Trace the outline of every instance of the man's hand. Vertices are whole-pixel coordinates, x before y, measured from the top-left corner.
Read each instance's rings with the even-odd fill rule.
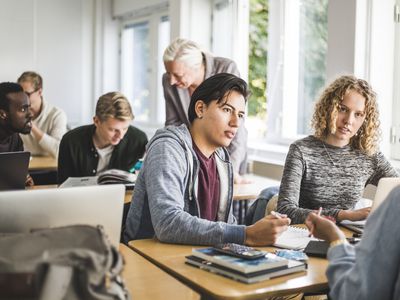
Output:
[[[346,237],[341,230],[330,220],[324,217],[319,216],[312,212],[307,216],[305,223],[309,230],[311,234],[317,238],[322,239],[330,243],[331,242],[339,239],[343,239]]]
[[[246,237],[245,244],[251,246],[264,246],[271,245],[275,243],[278,237],[283,231],[287,230],[287,227],[290,223],[290,219],[286,217],[277,218],[271,215],[268,215],[254,224],[246,227]]]
[[[32,122],[32,128],[31,132],[34,138],[38,141],[40,141],[42,138],[44,134],[45,133],[41,130]]]
[[[348,220],[353,221],[365,220],[367,218],[371,211],[371,207],[366,207],[361,209],[355,210],[342,210],[339,212],[337,217],[338,221]]]
[[[34,182],[31,176],[28,174],[26,179],[25,186],[33,186],[34,184]]]

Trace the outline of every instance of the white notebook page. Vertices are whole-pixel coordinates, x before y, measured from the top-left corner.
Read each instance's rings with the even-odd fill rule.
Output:
[[[313,237],[309,237],[309,231],[306,229],[292,226],[288,226],[288,229],[279,236],[274,246],[282,248],[298,250],[303,249],[307,246],[308,242],[312,240],[317,240],[317,239]]]

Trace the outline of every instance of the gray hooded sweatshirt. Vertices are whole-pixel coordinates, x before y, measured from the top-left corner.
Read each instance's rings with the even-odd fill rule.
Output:
[[[216,222],[200,218],[199,205],[199,199],[197,199],[199,162],[192,146],[192,139],[187,126],[183,124],[179,126],[171,126],[158,130],[147,146],[147,154],[141,170],[135,185],[134,196],[127,216],[123,238],[126,243],[131,240],[156,237],[163,242],[186,244],[209,245],[228,242],[243,244],[245,240],[245,226],[236,225],[236,221],[232,213],[233,179],[232,167],[226,149],[222,148],[217,149],[215,153],[217,168],[220,180],[220,195],[218,213]]]

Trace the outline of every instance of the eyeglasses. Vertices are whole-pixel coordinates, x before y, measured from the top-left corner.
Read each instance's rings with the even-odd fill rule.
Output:
[[[25,93],[30,99],[30,96],[40,90],[38,89],[35,90],[31,92],[25,92]]]

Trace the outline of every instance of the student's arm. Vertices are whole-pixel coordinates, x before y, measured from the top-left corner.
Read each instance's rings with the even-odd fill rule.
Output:
[[[48,134],[44,132],[42,137],[39,141],[39,145],[54,157],[57,158],[58,154],[59,147],[61,139],[67,130],[67,118],[65,113],[61,110],[57,110],[52,117],[52,126],[50,131]]]
[[[375,170],[371,177],[366,184],[370,184],[377,185],[380,179],[384,177],[399,177],[399,175],[392,165],[390,163],[381,152],[378,152],[374,157],[374,162]]]
[[[193,216],[184,210],[184,197],[186,189],[186,179],[188,175],[187,159],[181,145],[174,141],[168,142],[164,141],[160,142],[155,141],[147,153],[144,171],[145,180],[151,218],[156,236],[160,241],[174,243],[210,245],[225,242],[231,242],[243,244],[245,239],[245,226],[237,225],[232,225],[221,222],[213,222]]]
[[[400,261],[400,233],[398,220],[400,213],[400,189],[398,188],[389,195],[387,200],[369,218],[366,225],[361,242],[355,249],[349,245],[341,245],[331,248],[328,252],[328,258],[330,262],[327,271],[330,289],[330,295],[332,299],[399,299],[400,293],[398,280]]]
[[[291,219],[293,224],[303,223],[308,215],[312,210],[299,207],[299,201],[302,178],[303,177],[304,165],[302,154],[296,145],[292,144],[289,149],[285,163],[283,174],[281,182],[278,201],[277,208],[278,212],[285,214]]]
[[[179,116],[179,114],[176,109],[176,105],[182,105],[178,102],[183,101],[179,98],[179,94],[176,91],[176,87],[170,85],[169,81],[169,77],[167,73],[164,73],[162,80],[165,102],[166,117],[165,126],[172,125],[179,125],[183,123],[184,123]]]
[[[73,163],[73,158],[68,144],[68,140],[64,139],[62,139],[60,143],[59,153],[58,160],[58,172],[57,176],[58,180],[58,184],[62,184],[67,178],[73,176],[74,172]]]

